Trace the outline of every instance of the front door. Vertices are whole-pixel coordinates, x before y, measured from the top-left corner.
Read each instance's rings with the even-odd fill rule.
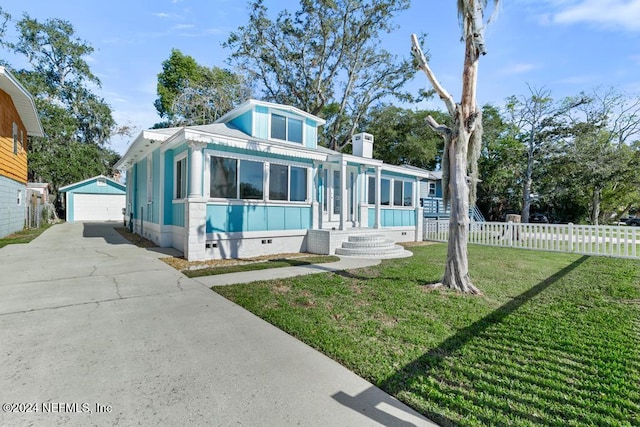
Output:
[[[326,165],[322,172],[323,186],[323,228],[339,227],[340,221],[340,217],[342,206],[342,199],[346,196],[347,206],[345,220],[349,226],[354,226],[357,219],[357,186],[357,168],[349,166],[346,171],[346,194],[342,195],[341,172],[340,165]]]

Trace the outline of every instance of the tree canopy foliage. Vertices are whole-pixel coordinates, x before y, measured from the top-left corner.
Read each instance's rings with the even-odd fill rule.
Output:
[[[76,36],[73,26],[67,21],[54,18],[41,22],[24,13],[24,17],[15,23],[17,34],[16,40],[2,39],[2,45],[16,54],[23,55],[32,68],[12,70],[23,85],[33,95],[45,134],[42,138],[36,137],[30,138],[28,172],[30,181],[49,182],[56,194],[58,187],[99,174],[110,175],[119,155],[108,147],[109,138],[119,130],[112,116],[111,108],[104,99],[93,92],[92,88],[100,86],[100,81],[92,72],[85,58],[93,52],[93,46]]]
[[[325,119],[324,142],[329,148],[340,150],[347,145],[371,106],[388,97],[411,98],[402,87],[414,74],[409,60],[398,58],[380,47],[381,35],[394,29],[393,18],[395,14],[408,8],[410,0],[301,0],[299,9],[294,12],[283,10],[272,21],[262,0],[254,0],[249,5],[249,22],[231,34],[224,46],[232,50],[230,62],[257,85],[267,100],[294,106]]]
[[[241,76],[228,70],[217,67],[211,68],[198,64],[194,58],[183,54],[179,49],[173,49],[169,58],[162,63],[162,72],[158,74],[157,92],[158,96],[154,104],[158,113],[165,121],[154,126],[163,127],[198,125],[211,123],[224,114],[251,96],[251,88]]]
[[[420,110],[416,111],[395,106],[382,104],[371,108],[361,125],[361,129],[374,135],[373,157],[389,164],[400,165],[405,164],[431,170],[436,169],[440,163],[443,145],[442,137],[424,125],[426,117],[431,115],[443,122],[449,122],[447,115],[439,111]]]
[[[528,195],[531,209],[545,214],[553,220],[560,222],[614,222],[628,213],[640,210],[640,189],[637,171],[640,167],[640,97],[620,94],[617,90],[600,88],[558,101],[553,99],[549,91],[530,88],[529,96],[509,96],[503,110],[493,107],[484,107],[485,134],[480,165],[482,181],[479,185],[479,205],[489,219],[497,220],[507,211],[522,210]]]

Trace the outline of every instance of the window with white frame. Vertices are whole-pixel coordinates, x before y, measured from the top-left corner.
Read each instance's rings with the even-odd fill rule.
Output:
[[[186,155],[175,162],[175,174],[174,179],[175,199],[182,199],[187,197],[187,170],[186,166],[187,160]]]
[[[96,182],[96,185],[100,187],[102,187],[107,186],[106,179],[104,178],[98,178]]]
[[[17,190],[17,205],[20,206],[22,205],[22,190]]]
[[[271,113],[271,138],[302,144],[303,140],[303,124],[302,120],[274,113]]]
[[[209,197],[216,198],[251,200],[282,201],[303,202],[308,200],[308,168],[302,166],[286,165],[261,161],[257,159],[240,159],[218,156],[211,156],[209,162]],[[269,175],[267,180],[265,174],[268,169]]]
[[[19,141],[18,136],[18,127],[17,123],[13,122],[13,130],[12,128],[13,134],[13,153],[16,154],[18,153],[18,145]]]
[[[213,198],[245,199],[248,200],[262,200],[264,196],[264,162],[213,156],[210,159],[210,191],[209,196]]]
[[[428,182],[428,196],[431,197],[435,197],[436,195],[436,183],[432,182]]]
[[[393,206],[413,206],[413,182],[396,179],[393,182]]]
[[[369,205],[375,205],[375,200],[376,196],[375,192],[376,184],[376,178],[373,176],[369,176],[368,179],[368,196],[367,201]]]

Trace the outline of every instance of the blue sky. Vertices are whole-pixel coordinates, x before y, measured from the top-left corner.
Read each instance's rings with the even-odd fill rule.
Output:
[[[548,88],[554,97],[560,98],[601,86],[617,86],[622,92],[640,93],[640,0],[504,0],[498,18],[486,31],[487,54],[479,63],[478,102],[500,105],[507,96],[528,94],[527,85]],[[101,80],[103,87],[95,90],[113,107],[115,119],[121,124],[130,124],[142,131],[160,120],[153,105],[156,95],[157,74],[161,71],[161,65],[174,47],[194,57],[199,64],[225,67],[230,52],[221,47],[231,31],[246,23],[247,4],[245,0],[114,0],[106,1],[84,0],[3,0],[2,8],[18,20],[24,11],[36,19],[59,18],[72,22],[78,36],[91,44],[96,49],[88,60],[93,71]],[[428,33],[424,49],[430,52],[430,66],[446,89],[459,99],[463,49],[454,0],[413,0],[411,8],[396,17],[398,29],[384,37],[384,48],[400,55],[409,55],[411,33]],[[296,0],[264,0],[269,9],[275,11],[286,7],[296,8]],[[427,85],[426,77],[418,72],[408,88],[415,91]],[[114,139],[111,147],[122,154],[130,139]],[[3,51],[3,56],[18,69],[27,64]],[[417,107],[445,109],[435,98]]]

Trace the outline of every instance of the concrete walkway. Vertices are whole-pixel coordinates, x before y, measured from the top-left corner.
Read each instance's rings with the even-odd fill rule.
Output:
[[[390,426],[433,425],[426,419],[345,368],[158,260],[163,254],[132,246],[112,228],[120,224],[75,223],[56,225],[28,245],[9,245],[0,250],[0,403],[5,404],[0,415],[0,425],[102,425],[144,425],[347,426],[385,425]]]
[[[192,279],[208,287],[228,285],[253,282],[259,280],[267,280],[280,279],[304,275],[340,271],[374,266],[380,264],[381,260],[373,258],[362,258],[340,257],[340,261],[330,263],[276,268],[262,270],[242,272],[200,277]]]

